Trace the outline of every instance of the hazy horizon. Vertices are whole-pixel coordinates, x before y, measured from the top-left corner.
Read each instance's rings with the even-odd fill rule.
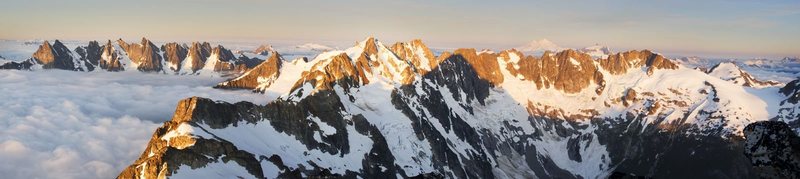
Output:
[[[778,58],[786,56],[800,56],[800,1],[682,1],[660,2],[618,1],[588,1],[577,3],[554,1],[529,2],[525,1],[492,2],[470,1],[421,1],[381,2],[354,0],[346,2],[312,2],[239,0],[222,2],[215,0],[189,0],[114,2],[93,0],[60,1],[35,0],[6,2],[0,9],[0,39],[21,40],[35,39],[96,40],[114,39],[137,40],[143,37],[156,41],[275,42],[319,43],[331,45],[347,45],[373,35],[386,43],[422,39],[430,46],[440,48],[476,48],[505,49],[517,47],[539,39],[548,39],[564,47],[577,48],[598,44],[609,46],[613,50],[648,49],[671,55],[729,58]]]

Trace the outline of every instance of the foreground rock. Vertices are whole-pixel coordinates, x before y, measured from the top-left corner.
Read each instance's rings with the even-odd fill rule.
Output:
[[[753,165],[758,171],[761,178],[800,178],[800,139],[785,123],[776,121],[765,121],[763,122],[758,122],[748,125],[745,129],[745,154],[750,160]]]

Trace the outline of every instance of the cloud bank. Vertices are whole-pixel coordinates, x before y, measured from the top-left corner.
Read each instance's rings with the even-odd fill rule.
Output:
[[[247,100],[262,104],[268,100],[261,94],[253,94],[248,91],[230,91],[213,89],[209,87],[224,79],[215,77],[162,75],[133,72],[114,73],[98,72],[87,73],[56,70],[48,71],[10,71],[2,70],[0,74],[0,157],[3,161],[0,165],[0,171],[4,178],[112,178],[140,155],[153,132],[162,122],[170,119],[177,103],[181,99],[192,96],[200,96],[232,102]]]

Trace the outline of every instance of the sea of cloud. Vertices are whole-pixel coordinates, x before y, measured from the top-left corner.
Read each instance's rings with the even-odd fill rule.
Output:
[[[219,77],[163,75],[134,72],[113,73],[109,72],[76,72],[56,70],[21,71],[11,70],[0,70],[0,162],[0,178],[113,178],[124,168],[138,158],[155,129],[160,126],[162,122],[170,119],[178,101],[191,96],[200,96],[229,102],[246,101],[263,104],[269,100],[261,94],[255,94],[245,90],[219,90],[210,87],[224,79]]]

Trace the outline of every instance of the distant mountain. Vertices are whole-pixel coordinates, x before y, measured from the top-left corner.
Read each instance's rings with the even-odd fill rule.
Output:
[[[243,102],[231,104],[198,97],[189,98],[180,102],[172,119],[156,130],[143,154],[120,174],[120,178],[156,177],[269,178],[320,177],[349,178],[406,178],[410,177],[483,178],[605,178],[613,175],[670,178],[756,178],[762,174],[744,153],[751,144],[743,137],[762,135],[745,128],[748,124],[769,119],[773,112],[785,117],[770,120],[796,124],[791,108],[797,108],[797,100],[792,100],[800,87],[782,90],[747,88],[733,80],[727,81],[698,70],[685,67],[649,50],[619,52],[600,59],[572,49],[548,52],[535,56],[514,49],[499,52],[458,49],[434,57],[421,40],[385,45],[376,39],[368,38],[347,49],[326,51],[309,60],[284,61],[279,54],[273,54],[267,61],[238,77],[219,84],[218,88],[239,88],[282,95],[264,106]],[[712,70],[714,74],[732,70],[724,64]],[[773,106],[781,106],[779,111],[771,111]]]
[[[116,44],[109,40],[103,45],[95,41],[90,41],[88,45],[76,47],[73,52],[57,40],[52,44],[45,40],[39,47],[30,60],[21,62],[8,62],[0,65],[0,69],[35,69],[39,68],[46,69],[55,69],[81,71],[127,71],[131,70],[152,73],[159,73],[189,75],[197,75],[201,74],[226,76],[231,75],[237,75],[261,63],[261,59],[252,58],[242,55],[236,56],[231,51],[220,45],[213,47],[207,42],[195,42],[188,48],[186,44],[166,43],[159,48],[148,39],[142,38],[141,43],[128,43],[121,39],[116,40]]]
[[[610,49],[606,46],[602,46],[598,44],[597,45],[586,47],[582,49],[579,50],[580,52],[585,53],[593,57],[598,58],[605,58],[610,55],[612,54]]]
[[[313,51],[319,51],[321,52],[333,50],[334,48],[329,47],[324,45],[312,43],[307,43],[305,44],[298,45],[293,47],[298,50]]]
[[[800,57],[784,57],[781,61],[785,63],[800,63]]]
[[[536,40],[532,41],[525,45],[515,48],[519,50],[519,51],[526,52],[535,52],[542,53],[545,51],[549,51],[556,52],[562,50],[566,48],[561,47],[547,39],[542,39],[540,40]]]
[[[712,76],[720,78],[724,80],[733,82],[735,84],[744,85],[742,86],[761,88],[766,87],[779,86],[783,85],[779,82],[773,81],[761,81],[756,79],[751,75],[743,70],[736,64],[732,62],[720,62],[720,63],[709,69],[707,73]]]
[[[695,67],[703,65],[704,62],[705,64],[705,60],[703,58],[696,56],[689,56],[687,57],[681,57],[676,59],[676,63],[677,63],[690,67]]]
[[[274,51],[275,51],[271,45],[260,45],[260,46],[256,48],[253,52],[256,54],[262,55],[266,55],[265,56]]]
[[[18,70],[23,69],[30,69],[31,65],[32,67],[34,63],[32,60],[29,60],[21,62],[10,61],[5,58],[6,57],[0,56],[0,70],[5,69],[14,69]]]

